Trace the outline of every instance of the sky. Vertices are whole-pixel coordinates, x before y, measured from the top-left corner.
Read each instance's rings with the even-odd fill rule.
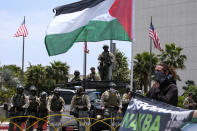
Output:
[[[13,37],[17,30],[20,26],[25,16],[26,22],[26,26],[28,31],[28,35],[25,39],[25,56],[24,61],[25,71],[29,64],[33,65],[42,64],[43,66],[50,65],[50,62],[57,61],[66,62],[70,67],[69,73],[73,74],[74,70],[79,70],[83,75],[83,64],[84,52],[83,54],[84,43],[75,43],[71,49],[66,53],[54,56],[49,56],[46,49],[45,45],[44,40],[46,33],[47,28],[49,24],[55,15],[52,10],[58,6],[67,4],[75,2],[80,0],[1,0],[0,9],[0,66],[5,65],[13,64],[21,67],[22,63],[22,41],[23,43],[22,37]],[[105,43],[109,45],[110,41],[102,41],[100,42],[88,43],[88,49],[91,51],[87,55],[87,73],[90,73],[90,67],[95,66],[93,67],[98,67],[98,61],[97,59],[99,54],[103,51],[102,47]],[[116,47],[127,56],[129,61],[131,57],[131,42],[112,41],[116,43]]]

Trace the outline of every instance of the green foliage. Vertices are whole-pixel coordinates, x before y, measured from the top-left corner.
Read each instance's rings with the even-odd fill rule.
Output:
[[[161,61],[162,62],[163,62],[169,65],[170,66],[174,67],[176,69],[184,69],[185,67],[184,63],[187,58],[186,55],[182,54],[181,53],[183,49],[184,48],[179,47],[181,46],[176,47],[175,43],[170,43],[172,44],[165,44],[165,50],[161,52],[163,53],[159,55],[159,57]]]
[[[67,82],[68,78],[67,79],[69,67],[66,63],[63,63],[59,61],[53,61],[55,62],[51,63],[50,62],[51,66],[47,66],[43,67],[41,64],[37,65],[34,65],[34,66],[30,64],[30,65],[25,73],[25,87],[29,88],[29,87],[33,85],[37,87],[38,88],[38,92],[45,91],[49,92],[55,88],[53,87],[57,84],[63,84]]]
[[[45,77],[45,71],[41,64],[35,65],[31,65],[31,63],[29,67],[28,67],[26,72],[25,73],[25,87],[27,87],[27,89],[31,86],[33,85],[37,87],[40,92],[40,88],[42,88],[42,84],[44,83]]]
[[[0,105],[2,104],[15,93],[15,88],[18,83],[20,83],[20,82],[17,77],[17,74],[19,70],[20,72],[20,68],[14,65],[5,65],[1,67],[0,68]]]
[[[183,104],[185,97],[183,96],[178,96],[178,105],[176,106],[183,108]]]
[[[184,83],[187,85],[182,87],[182,89],[186,90],[184,91],[188,90],[190,86],[194,86],[195,84],[196,83],[192,80],[188,80]]]
[[[113,80],[121,81],[126,82],[128,82],[130,78],[129,75],[130,71],[128,67],[127,58],[124,53],[123,53],[118,50],[116,50],[116,57],[115,66],[115,70],[113,70],[112,77]]]
[[[150,65],[150,53],[148,52],[142,52],[144,53],[139,54],[141,53],[136,54],[136,56],[134,58],[134,79],[137,83],[137,85],[140,85],[140,88],[141,90],[143,85],[144,87],[145,94],[147,92],[147,88],[149,81],[150,77],[149,79]],[[155,54],[152,54],[152,75],[154,71],[154,69],[155,67],[158,62],[159,59],[158,58]]]

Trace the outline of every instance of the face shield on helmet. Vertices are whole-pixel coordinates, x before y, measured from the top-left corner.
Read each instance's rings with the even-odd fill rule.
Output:
[[[47,97],[47,93],[43,91],[40,95],[41,98],[46,98]]]
[[[24,87],[22,85],[18,85],[20,86],[17,86],[16,90],[17,94],[22,94],[24,90]]]
[[[80,86],[75,86],[76,90],[77,95],[78,94],[81,94],[83,92],[83,88]]]
[[[35,86],[31,86],[30,89],[31,94],[34,96],[36,95],[37,90]]]
[[[53,90],[55,91],[53,92],[55,96],[59,97],[60,95],[60,89],[61,88],[57,87]]]

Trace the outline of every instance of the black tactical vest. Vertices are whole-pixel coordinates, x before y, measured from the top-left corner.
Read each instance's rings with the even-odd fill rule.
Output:
[[[25,96],[24,95],[20,95],[16,94],[13,98],[13,104],[15,107],[19,107],[20,108],[25,105]]]
[[[47,111],[47,99],[44,99],[40,98],[40,100],[39,111],[43,112]]]
[[[32,94],[29,98],[30,103],[29,104],[28,111],[37,111],[39,104],[36,100],[36,96],[32,96]]]
[[[53,96],[53,98],[51,100],[51,104],[50,108],[53,112],[57,112],[61,111],[63,104],[60,98],[60,97]]]

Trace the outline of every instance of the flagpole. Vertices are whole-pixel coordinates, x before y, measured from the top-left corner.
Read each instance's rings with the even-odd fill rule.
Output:
[[[151,88],[152,74],[152,39],[150,37],[150,62],[149,75],[149,90]],[[151,17],[151,24],[152,22],[152,15]]]
[[[135,18],[134,20],[135,16],[135,0],[131,1],[134,2],[132,4],[131,13],[132,11],[131,16],[132,20],[131,25],[132,23],[131,28],[132,39],[131,42],[131,62],[130,77],[130,90],[135,92],[135,88],[133,86],[133,45],[135,36],[134,31]]]
[[[25,41],[25,37],[23,35],[23,45],[22,58],[22,82],[24,82],[24,51]],[[24,17],[24,25],[25,23],[25,15]]]
[[[85,91],[86,78],[86,67],[87,55],[85,50],[87,43],[87,41],[85,41],[84,44],[84,64],[83,75],[84,85],[84,89]]]

